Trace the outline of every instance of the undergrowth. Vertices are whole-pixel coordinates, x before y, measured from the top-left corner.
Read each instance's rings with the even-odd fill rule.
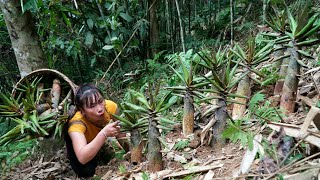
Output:
[[[253,141],[255,134],[252,130],[253,127],[258,124],[260,126],[270,121],[275,122],[279,122],[282,118],[284,116],[281,110],[277,108],[270,106],[271,102],[265,99],[265,95],[260,92],[253,95],[248,105],[248,111],[246,115],[242,118],[234,121],[229,121],[227,127],[223,133],[223,137],[230,140],[234,143],[240,141],[243,147],[248,146],[251,151],[253,148]]]
[[[1,164],[0,169],[2,173],[3,173],[9,170],[13,167],[23,162],[24,160],[29,159],[30,159],[30,157],[38,148],[37,141],[35,140],[30,140],[28,141],[18,142],[9,144],[6,146],[4,146],[0,147],[0,156]]]

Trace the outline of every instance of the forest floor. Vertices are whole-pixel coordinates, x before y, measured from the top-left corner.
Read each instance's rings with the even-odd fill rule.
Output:
[[[167,147],[163,151],[164,170],[156,173],[151,173],[147,171],[147,162],[145,157],[142,162],[135,166],[130,163],[130,153],[125,154],[120,158],[114,158],[106,164],[97,167],[95,176],[87,179],[120,179],[118,180],[129,179],[141,180],[150,179],[194,179],[198,180],[219,179],[264,179],[269,177],[275,179],[279,178],[279,174],[286,174],[285,179],[308,179],[317,178],[320,167],[319,159],[307,157],[301,160],[279,168],[271,158],[256,158],[257,155],[249,153],[249,160],[247,149],[238,143],[227,142],[223,148],[218,148],[214,149],[210,146],[200,144],[200,139],[194,138],[190,141],[186,147],[175,145],[185,140],[180,131],[174,131],[167,134],[163,140],[167,143]],[[18,166],[12,169],[3,179],[72,179],[79,179],[72,170],[66,157],[66,150],[63,148],[54,153],[51,158],[44,158],[44,154],[39,153],[35,158],[31,158]],[[251,171],[239,176],[241,167],[247,163]],[[281,133],[275,134],[271,132],[270,138],[279,140],[284,137]],[[283,143],[280,147],[283,149],[286,143]],[[263,168],[272,172],[266,173]],[[287,174],[294,174],[293,176]],[[298,145],[300,142],[296,142]]]
[[[130,163],[130,153],[125,154],[122,159],[114,158],[107,164],[98,166],[97,168],[95,177],[88,179],[161,179],[165,177],[173,179],[179,179],[185,177],[185,179],[204,179],[205,175],[212,177],[226,179],[232,179],[233,175],[238,171],[244,152],[244,149],[239,144],[227,143],[226,146],[220,149],[214,149],[210,146],[204,145],[200,145],[200,142],[193,141],[190,144],[194,143],[198,147],[194,148],[186,147],[178,149],[174,149],[176,143],[184,140],[181,132],[169,132],[165,138],[166,143],[170,149],[166,149],[163,153],[164,171],[160,172],[158,175],[147,172],[147,162],[144,157],[144,161],[135,166]],[[67,160],[65,148],[63,148],[50,158],[52,159],[45,160],[44,155],[39,153],[36,157],[28,160],[11,170],[3,179],[77,179],[76,175],[72,170]],[[182,175],[176,174],[182,172]]]

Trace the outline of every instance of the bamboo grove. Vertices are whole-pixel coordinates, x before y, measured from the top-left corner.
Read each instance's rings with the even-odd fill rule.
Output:
[[[310,69],[320,65],[310,53],[309,47],[319,47],[319,33],[320,27],[319,12],[311,11],[306,8],[294,14],[287,6],[282,11],[274,7],[265,21],[270,31],[247,37],[247,43],[231,39],[232,43],[214,48],[193,49],[185,46],[183,33],[178,37],[173,38],[173,29],[168,25],[160,28],[166,28],[170,37],[166,39],[166,45],[172,47],[173,51],[165,55],[156,48],[152,49],[155,54],[154,59],[148,59],[147,71],[151,72],[158,67],[163,73],[156,74],[157,78],[147,81],[140,87],[134,88],[134,83],[130,84],[132,90],[128,90],[120,105],[122,112],[119,116],[114,115],[120,120],[124,131],[132,133],[131,140],[132,161],[138,163],[142,162],[143,148],[147,146],[149,164],[148,168],[152,171],[160,171],[163,167],[161,150],[164,145],[161,135],[171,130],[175,124],[182,123],[182,132],[185,137],[194,132],[194,126],[202,117],[212,117],[212,121],[205,126],[214,134],[209,143],[215,148],[224,146],[225,140],[223,133],[228,127],[238,124],[245,115],[261,116],[265,121],[279,120],[285,114],[294,112],[299,79],[301,68]],[[6,120],[15,122],[17,126],[1,137],[0,144],[4,144],[11,141],[54,135],[62,134],[62,127],[72,112],[72,86],[67,92],[59,93],[59,78],[51,83],[46,89],[41,85],[44,81],[39,77],[17,87],[18,94],[6,95],[0,94],[1,102],[0,113]],[[87,49],[91,54],[93,67],[105,54],[113,56],[122,51],[123,43],[130,33],[121,34],[120,29],[116,29],[121,24],[113,21],[115,31],[106,31],[107,38],[102,38],[101,34],[97,33],[95,38],[90,31],[98,31],[102,28],[106,28],[107,21],[103,20],[97,24],[93,24],[92,19],[88,18],[85,25],[88,31],[85,36]],[[258,104],[259,95],[251,97],[253,85],[262,89],[268,86],[275,86],[275,94],[279,99],[279,103],[273,108],[269,108],[267,112],[262,112],[250,104],[254,100]],[[117,60],[119,69],[123,68],[121,60],[135,52],[136,46],[147,44],[145,30],[146,22],[141,18],[134,26],[141,41],[133,41],[126,55]],[[183,117],[175,121],[167,115],[175,106],[182,106],[183,102]],[[169,4],[174,1],[165,1],[165,11],[166,22],[170,24]],[[122,17],[129,24],[133,25],[131,17],[121,11],[118,15]],[[181,41],[182,53],[176,53],[174,41]],[[73,54],[72,48],[80,48],[76,45],[70,48],[70,56],[81,58],[84,54]],[[93,46],[101,46],[101,52],[89,50]],[[159,39],[155,39],[148,45],[155,47]],[[108,8],[114,11],[117,4],[113,2]],[[72,23],[67,19],[63,19],[70,29]],[[55,39],[56,45],[61,47],[64,43]],[[98,11],[100,16],[89,16],[96,18],[103,16],[103,12]],[[155,9],[160,4],[150,2]],[[159,59],[165,59],[165,63],[159,65]],[[202,106],[209,106],[207,110],[203,112]],[[139,76],[138,72],[126,76]],[[141,58],[146,59],[147,55],[142,53]],[[190,20],[188,30],[192,33]],[[50,46],[48,51],[53,51],[54,47]],[[142,48],[138,51],[147,52],[147,50]],[[47,110],[51,111],[47,115],[43,115]],[[265,68],[269,70],[268,74],[264,72]],[[215,4],[217,9],[222,4]],[[179,2],[175,0],[176,9]],[[197,16],[195,12],[189,15]],[[142,4],[147,6],[147,1]],[[194,4],[193,9],[198,8]],[[99,42],[93,43],[93,39]],[[128,12],[134,10],[129,8]],[[266,107],[271,105],[265,103]],[[108,74],[110,79],[112,74]],[[157,33],[153,31],[149,33]]]

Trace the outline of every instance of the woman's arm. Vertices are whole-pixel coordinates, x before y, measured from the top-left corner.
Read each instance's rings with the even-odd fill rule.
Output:
[[[119,129],[117,126],[118,123],[114,122],[116,123],[111,123],[104,127],[90,143],[87,143],[86,139],[84,135],[84,134],[77,132],[69,132],[69,135],[72,141],[72,146],[73,144],[74,151],[78,159],[81,164],[85,164],[94,158],[103,145],[106,139],[106,137],[111,137],[117,135],[118,135]]]

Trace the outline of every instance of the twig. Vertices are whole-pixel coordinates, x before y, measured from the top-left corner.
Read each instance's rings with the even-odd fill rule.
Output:
[[[293,174],[294,173],[309,169],[313,169],[320,168],[319,164],[318,166],[305,166],[297,168],[289,172]]]
[[[312,155],[301,160],[297,162],[292,162],[280,169],[272,174],[266,178],[264,179],[266,180],[270,179],[281,172],[282,172],[288,169],[293,166],[298,165],[316,156],[320,155],[320,152],[317,153]]]
[[[246,179],[246,177],[255,177],[268,176],[265,174],[248,174],[246,175],[242,175],[234,177],[222,177],[212,178],[212,180],[221,180],[219,179],[223,180],[228,179],[233,179],[242,178]]]

